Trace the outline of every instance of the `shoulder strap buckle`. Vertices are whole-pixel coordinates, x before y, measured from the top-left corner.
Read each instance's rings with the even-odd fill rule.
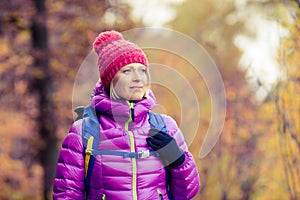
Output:
[[[93,155],[93,149],[89,148],[86,148],[85,152],[87,156],[88,155]]]
[[[143,150],[139,152],[138,151],[137,156],[139,158],[148,158],[150,155],[150,151],[148,150]]]

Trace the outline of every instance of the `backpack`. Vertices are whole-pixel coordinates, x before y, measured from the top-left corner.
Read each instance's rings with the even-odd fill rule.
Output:
[[[139,159],[142,158],[146,158],[153,155],[158,157],[159,155],[158,153],[152,150],[143,151],[139,152],[129,152],[114,150],[99,150],[98,145],[100,140],[99,135],[99,131],[100,132],[98,119],[95,110],[92,106],[88,106],[84,107],[82,106],[74,109],[78,116],[76,120],[81,119],[83,120],[82,129],[82,139],[84,148],[85,166],[85,180],[84,178],[85,186],[85,198],[86,200],[89,193],[90,187],[90,181],[92,173],[92,169],[95,161],[95,156],[100,154],[120,156],[124,158],[135,158]],[[167,128],[163,116],[159,114],[151,112],[148,112],[150,128],[152,128],[166,132],[167,132]],[[167,190],[168,188],[168,171],[166,167],[167,175],[166,179],[167,183]]]

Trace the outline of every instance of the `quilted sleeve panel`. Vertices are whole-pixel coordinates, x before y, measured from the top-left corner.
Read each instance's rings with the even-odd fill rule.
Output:
[[[200,180],[197,167],[194,159],[192,155],[189,151],[187,146],[184,140],[184,137],[173,118],[166,116],[165,119],[169,134],[174,137],[177,143],[184,152],[185,154],[185,162],[176,168],[170,168],[170,191],[171,195],[174,200],[181,200],[192,199],[198,192],[200,188]]]
[[[81,134],[79,130],[81,130],[81,121],[76,121],[72,126],[68,134],[65,138],[62,144],[62,148],[61,148],[56,171],[56,175],[54,180],[53,197],[54,200],[82,199],[84,199],[84,161],[83,146],[82,141]]]

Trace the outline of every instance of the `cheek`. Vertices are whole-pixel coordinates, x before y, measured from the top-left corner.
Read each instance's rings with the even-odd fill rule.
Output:
[[[148,73],[144,75],[143,78],[144,83],[149,83],[150,81],[150,77]]]
[[[126,85],[126,81],[127,82],[125,77],[118,75],[120,76],[115,76],[115,78],[113,80],[113,85],[115,89],[123,87]]]
[[[126,84],[121,78],[120,80],[119,80],[114,83],[114,87],[115,91],[119,93],[120,92],[124,91],[126,87],[125,83]]]
[[[128,94],[128,81],[124,78],[118,78],[113,81],[113,85],[115,93],[120,97],[123,98],[127,98]]]

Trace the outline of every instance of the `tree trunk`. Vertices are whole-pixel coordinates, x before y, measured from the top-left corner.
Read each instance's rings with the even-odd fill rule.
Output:
[[[52,191],[52,187],[55,170],[57,159],[58,151],[57,147],[56,126],[54,104],[51,96],[53,84],[52,79],[51,71],[49,68],[49,57],[48,40],[46,20],[46,13],[45,0],[33,0],[36,11],[32,19],[31,31],[32,45],[32,53],[34,61],[33,65],[32,90],[36,96],[39,109],[39,112],[36,121],[38,130],[40,147],[38,150],[38,159],[44,171],[43,182],[43,199],[51,199],[50,196]]]

